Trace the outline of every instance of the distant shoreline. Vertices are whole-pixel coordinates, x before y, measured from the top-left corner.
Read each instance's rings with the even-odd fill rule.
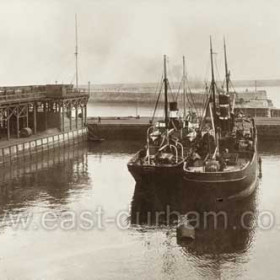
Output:
[[[148,88],[156,88],[158,84],[159,83],[153,82],[146,82],[144,83],[119,83],[97,84],[92,84],[91,87],[92,90],[99,89],[123,89],[127,88],[131,89]],[[234,87],[269,87],[275,87],[280,86],[280,79],[260,79],[256,80],[233,80],[232,83]],[[196,89],[199,88],[205,87],[205,82],[200,81],[196,80],[189,80],[188,84],[190,88]],[[171,83],[175,86],[179,86],[179,83],[175,82]],[[89,86],[87,85],[81,85],[81,87],[86,88]],[[224,83],[221,81],[217,81],[218,84]]]

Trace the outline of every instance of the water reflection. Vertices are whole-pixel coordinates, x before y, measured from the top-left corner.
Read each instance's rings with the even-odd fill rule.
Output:
[[[94,142],[89,142],[88,149],[88,150],[90,154],[107,155],[112,155],[116,156],[120,154],[125,154],[130,155],[135,153],[141,148],[142,148],[145,143],[145,140],[143,143],[143,139],[138,141],[133,141],[127,140],[129,141],[123,140],[106,140],[103,142],[98,143]]]
[[[72,191],[77,191],[78,187],[83,188],[87,186],[89,180],[87,162],[87,146],[83,144],[73,147],[65,147],[36,154],[31,157],[27,157],[19,160],[8,166],[4,166],[0,171],[0,223],[5,213],[18,213],[26,211],[28,207],[46,205],[50,208],[60,207],[65,204],[69,198]]]
[[[189,190],[180,183],[172,186],[150,184],[137,184],[135,190],[131,207],[131,221],[133,225],[140,225],[142,230],[148,230],[164,226],[168,226],[170,230],[169,236],[175,235],[175,227],[179,219],[183,215],[188,217],[190,223],[195,229],[195,239],[181,239],[176,236],[177,244],[188,259],[193,259],[195,264],[199,267],[203,268],[201,273],[208,277],[213,274],[214,279],[220,275],[221,266],[228,262],[233,263],[240,263],[247,262],[247,255],[254,239],[256,212],[256,202],[257,192],[245,199],[238,201],[216,202],[211,205],[207,204],[207,208],[205,208],[201,199],[199,201],[194,195],[189,193]]]

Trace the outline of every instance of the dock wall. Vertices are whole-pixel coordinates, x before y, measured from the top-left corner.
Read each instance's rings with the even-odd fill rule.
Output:
[[[17,159],[31,156],[33,154],[49,150],[57,147],[74,144],[87,140],[87,128],[82,128],[84,129],[80,129],[63,133],[58,133],[53,135],[49,135],[39,136],[38,134],[38,138],[33,139],[23,138],[21,142],[19,143],[7,145],[3,147],[0,147],[0,165],[10,164]]]
[[[279,120],[276,122],[271,121],[269,122],[260,122],[256,121],[257,132],[259,140],[271,140],[273,141],[278,140],[279,142],[280,136],[280,122]]]
[[[145,138],[147,130],[150,126],[150,124],[92,124],[88,125],[89,136],[93,135],[106,140],[140,140]]]
[[[261,140],[278,140],[279,142],[280,136],[280,126],[276,127],[277,126],[266,126],[260,125],[262,126],[257,126],[258,135],[258,139]]]
[[[93,135],[106,140],[142,140],[146,139],[146,134],[147,130],[151,125],[148,118],[134,119],[136,118],[124,118],[122,119],[112,118],[110,119],[102,119],[101,122],[93,121],[88,121],[88,126],[89,136]],[[258,136],[259,140],[273,140],[280,139],[280,118],[256,117],[255,120],[257,128]]]

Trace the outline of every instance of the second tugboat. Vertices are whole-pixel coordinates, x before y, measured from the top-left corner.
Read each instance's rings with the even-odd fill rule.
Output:
[[[210,96],[207,108],[208,114],[208,124],[207,121],[207,113],[201,125],[200,132],[194,141],[189,155],[184,166],[183,176],[187,186],[191,188],[193,192],[198,193],[198,197],[203,196],[213,197],[217,200],[245,197],[251,194],[256,186],[258,161],[257,157],[257,135],[254,120],[247,117],[241,112],[234,114],[234,100],[232,103],[229,91],[229,74],[227,66],[226,47],[224,43],[224,48],[226,79],[226,92],[220,93],[216,85],[214,76],[213,57],[212,43],[210,37],[210,47],[211,69],[212,78],[210,90]]]
[[[168,89],[169,83],[167,78],[166,61],[166,56],[164,56],[164,76],[163,80],[164,90],[164,121],[158,121],[147,130],[146,146],[142,150],[138,151],[134,157],[128,162],[128,168],[137,183],[146,180],[165,180],[163,181],[169,180],[173,182],[181,177],[186,154],[185,149],[186,146],[183,139],[188,128],[187,127],[188,122],[179,118],[178,113],[177,102],[172,102],[168,103]]]

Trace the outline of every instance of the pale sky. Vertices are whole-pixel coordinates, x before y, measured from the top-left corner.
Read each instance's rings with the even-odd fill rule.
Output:
[[[280,1],[268,0],[227,0],[183,0],[164,1],[154,0],[9,0],[0,0],[0,85],[40,84],[59,82],[67,83],[74,82],[75,66],[74,52],[75,44],[75,12],[78,16],[79,44],[79,65],[80,83],[85,84],[89,81],[94,84],[99,83],[116,83],[153,82],[158,80],[162,72],[162,55],[167,54],[169,58],[169,67],[175,79],[180,76],[182,55],[186,56],[188,75],[192,77],[206,80],[209,76],[209,38],[211,34],[220,76],[224,76],[223,59],[223,35],[227,39],[228,60],[233,79],[259,79],[280,78]]]

